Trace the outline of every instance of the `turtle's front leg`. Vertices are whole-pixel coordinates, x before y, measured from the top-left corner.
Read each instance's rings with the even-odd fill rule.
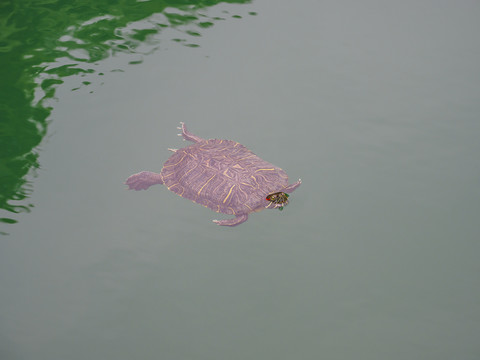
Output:
[[[142,171],[142,172],[134,174],[127,178],[125,182],[129,190],[133,189],[134,190],[146,190],[151,186],[157,184],[163,184],[163,180],[161,174],[156,173],[148,171]]]
[[[240,224],[248,220],[248,214],[241,214],[232,219],[217,220],[213,220],[213,222],[219,225],[224,226],[232,226],[232,227]]]
[[[181,136],[186,140],[197,143],[205,140],[189,132],[183,122],[181,122],[181,127],[179,127],[177,128],[183,132],[177,136]]]
[[[300,186],[302,182],[300,178],[298,181],[294,183],[289,185],[284,189],[283,188],[283,192],[288,193],[292,192],[293,191]]]

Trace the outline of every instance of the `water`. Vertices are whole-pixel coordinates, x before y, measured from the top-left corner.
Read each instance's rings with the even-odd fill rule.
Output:
[[[121,5],[83,1],[61,3],[11,2],[1,8],[2,21],[1,118],[2,236],[0,240],[0,353],[2,359],[368,359],[479,359],[480,304],[479,277],[480,146],[479,5],[475,2],[300,2],[258,0],[251,3],[206,3],[201,8],[170,2],[125,2]],[[160,185],[143,192],[126,191],[122,181],[138,170],[159,171],[171,148],[182,147],[176,127],[183,120],[200,137],[233,139],[245,145],[261,157],[285,169],[292,180],[304,180],[284,211],[263,211],[236,228],[217,227],[211,220],[223,216],[178,197]]]

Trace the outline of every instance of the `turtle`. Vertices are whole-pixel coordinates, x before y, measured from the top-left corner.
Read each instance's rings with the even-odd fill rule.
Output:
[[[170,190],[180,196],[209,208],[216,212],[236,216],[230,219],[212,220],[217,224],[223,226],[236,226],[246,221],[250,213],[259,211],[266,208],[278,208],[282,210],[288,203],[289,194],[301,185],[301,179],[289,185],[287,174],[280,168],[265,161],[241,144],[233,140],[210,139],[206,140],[189,132],[184,123],[180,123],[181,136],[194,144],[180,149],[167,149],[174,152],[164,164],[160,173],[144,171],[132,175],[124,182],[130,190],[145,190],[156,184],[163,184]]]

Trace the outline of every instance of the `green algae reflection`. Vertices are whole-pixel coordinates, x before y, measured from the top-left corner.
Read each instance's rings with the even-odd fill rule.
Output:
[[[38,146],[47,133],[48,120],[52,109],[49,100],[55,97],[55,88],[64,83],[62,79],[69,76],[86,74],[95,72],[95,63],[118,53],[137,54],[144,56],[155,49],[156,40],[165,28],[184,28],[182,38],[170,39],[192,48],[199,46],[192,39],[201,36],[201,32],[223,18],[206,16],[207,9],[220,3],[232,3],[241,4],[251,2],[239,0],[213,1],[147,1],[127,0],[116,2],[105,0],[2,0],[0,5],[0,208],[10,213],[28,212],[33,205],[27,202],[32,189],[31,178],[40,166]],[[9,217],[0,217],[0,222],[10,224],[18,221]],[[140,64],[142,60],[134,60],[129,64]],[[89,82],[84,81],[82,86],[88,86]]]

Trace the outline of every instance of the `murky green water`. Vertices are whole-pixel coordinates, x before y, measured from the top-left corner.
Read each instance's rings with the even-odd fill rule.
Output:
[[[480,322],[480,222],[480,75],[479,6],[476,2],[280,1],[122,1],[3,1],[0,5],[0,243],[0,359],[6,359],[416,359],[479,359]],[[304,180],[284,211],[263,211],[236,228],[221,228],[210,222],[219,215],[179,197],[160,185],[143,192],[125,191],[124,179],[138,170],[159,171],[171,148],[183,147],[175,126],[182,120],[200,137],[233,139],[245,145],[261,157],[285,169],[292,180]]]

